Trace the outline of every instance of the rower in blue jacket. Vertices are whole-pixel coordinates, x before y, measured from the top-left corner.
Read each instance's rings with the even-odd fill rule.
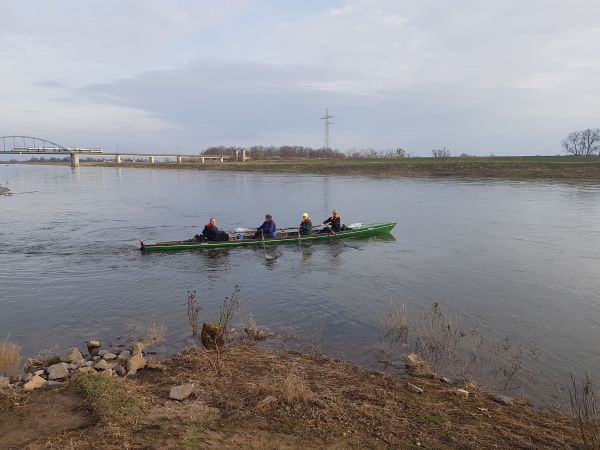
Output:
[[[277,237],[277,230],[276,225],[272,218],[272,215],[266,213],[265,220],[262,225],[258,227],[256,232],[253,237],[255,239],[262,237]]]

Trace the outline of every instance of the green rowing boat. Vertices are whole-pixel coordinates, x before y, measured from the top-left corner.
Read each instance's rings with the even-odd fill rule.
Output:
[[[150,244],[146,244],[142,241],[140,247],[141,252],[162,251],[191,250],[206,249],[221,249],[237,247],[243,247],[260,246],[264,244],[292,244],[296,243],[329,241],[339,239],[366,237],[370,237],[388,233],[393,229],[396,223],[381,223],[379,224],[361,224],[349,230],[332,233],[314,233],[310,235],[299,237],[297,232],[280,232],[278,237],[274,238],[256,239],[252,239],[247,235],[241,234],[231,235],[229,241],[220,241],[198,242],[193,240],[189,241],[179,241],[161,242]]]

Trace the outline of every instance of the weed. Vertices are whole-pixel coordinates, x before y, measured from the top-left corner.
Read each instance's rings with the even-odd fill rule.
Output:
[[[578,383],[574,375],[571,373],[572,388],[569,393],[572,414],[577,424],[582,442],[585,449],[600,449],[600,416],[597,402],[590,374],[586,371],[584,378]]]
[[[20,355],[21,348],[7,337],[5,340],[0,342],[0,376],[12,376],[17,375],[21,358],[21,353]]]

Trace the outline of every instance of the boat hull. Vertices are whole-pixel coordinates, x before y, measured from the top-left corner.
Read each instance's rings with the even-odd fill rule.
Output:
[[[314,234],[309,236],[297,237],[286,237],[270,238],[263,240],[255,239],[203,242],[190,242],[182,241],[162,242],[151,244],[141,244],[140,249],[143,252],[192,250],[224,249],[239,247],[249,247],[262,246],[264,241],[265,244],[292,244],[329,241],[340,239],[370,237],[388,233],[395,227],[396,223],[382,223],[378,224],[366,224],[354,229],[346,231],[341,231],[334,234],[330,233]]]

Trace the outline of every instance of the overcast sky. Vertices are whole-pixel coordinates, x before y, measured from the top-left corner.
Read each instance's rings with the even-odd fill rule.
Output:
[[[367,148],[386,149],[402,147],[414,155],[430,155],[433,148],[446,147],[454,154],[560,154],[560,141],[571,131],[600,125],[600,1],[560,0],[397,0],[279,1],[275,0],[171,1],[158,0],[48,1],[0,1],[0,135],[25,134],[48,139],[66,146],[101,147],[107,150],[197,152],[213,145],[323,145],[323,115],[327,107],[335,117],[331,130],[331,146],[342,150]]]

